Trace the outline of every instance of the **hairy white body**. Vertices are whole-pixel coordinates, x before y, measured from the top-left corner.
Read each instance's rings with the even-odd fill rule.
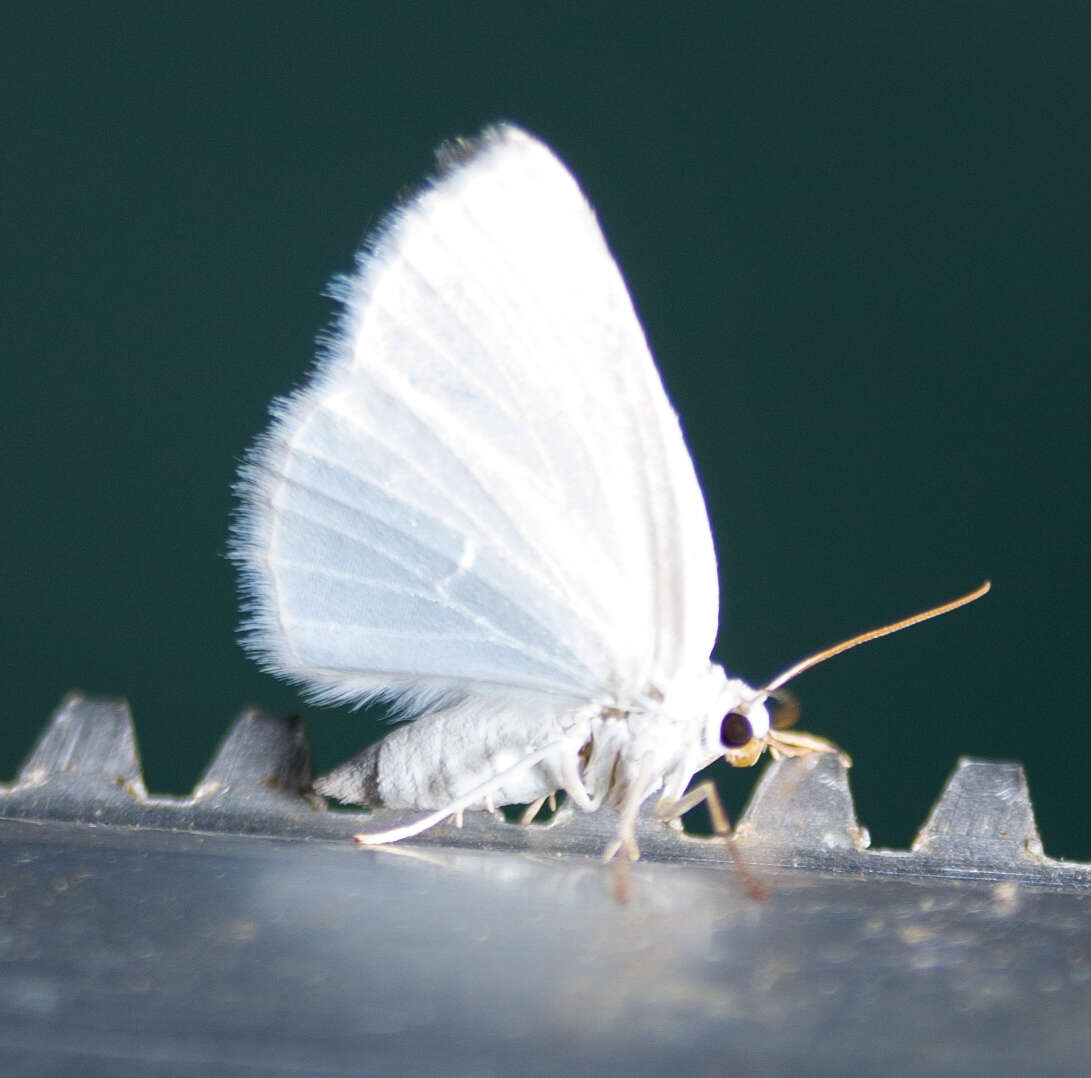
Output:
[[[721,668],[711,664],[699,679],[663,699],[647,698],[625,708],[597,702],[573,709],[547,697],[497,698],[484,705],[479,700],[442,709],[401,727],[319,781],[317,790],[343,801],[391,808],[457,811],[515,804],[532,804],[562,790],[579,809],[592,812],[604,805],[618,809],[633,798],[638,804],[656,792],[668,806],[680,800],[694,774],[725,753],[719,734],[724,714],[745,708],[752,727],[764,735],[768,730],[768,716],[756,693],[742,681],[726,679]]]

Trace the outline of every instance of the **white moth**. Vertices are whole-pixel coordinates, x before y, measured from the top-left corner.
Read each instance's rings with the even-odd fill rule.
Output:
[[[758,690],[709,660],[719,624],[717,569],[708,519],[693,465],[618,268],[575,180],[546,145],[506,124],[442,151],[438,178],[391,214],[360,254],[356,273],[335,286],[345,312],[306,386],[273,405],[271,426],[249,453],[241,470],[232,550],[247,594],[244,644],[266,669],[300,684],[320,703],[388,701],[408,722],[317,783],[318,791],[343,801],[429,813],[403,828],[357,838],[362,843],[394,842],[468,809],[528,803],[533,811],[559,790],[586,812],[607,805],[620,813],[617,835],[607,852],[638,856],[633,827],[641,803],[657,793],[657,813],[668,821],[707,798],[719,830],[728,829],[710,783],[688,790],[693,775],[721,756],[736,765],[751,765],[767,747],[774,756],[832,749],[828,741],[772,728],[765,700],[781,684],[817,657]]]

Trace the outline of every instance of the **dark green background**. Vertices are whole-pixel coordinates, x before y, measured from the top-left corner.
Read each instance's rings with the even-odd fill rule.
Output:
[[[0,23],[3,392],[0,398],[4,696],[0,775],[11,775],[49,711],[69,687],[130,697],[152,789],[187,791],[242,704],[297,709],[295,692],[258,672],[235,645],[236,585],[224,555],[234,463],[263,424],[267,401],[299,381],[332,308],[321,290],[403,186],[420,180],[440,139],[507,117],[546,138],[582,179],[626,275],[696,457],[716,532],[725,598],[719,656],[731,670],[759,682],[814,648],[964,591],[990,575],[995,592],[976,607],[843,657],[799,679],[806,728],[833,738],[853,754],[858,809],[878,844],[905,845],[960,753],[1024,761],[1048,851],[1091,860],[1086,784],[1091,744],[1086,698],[1089,94],[1088,6],[1023,3],[721,5],[639,8],[583,2],[579,5],[245,4],[50,5]],[[377,735],[376,719],[306,708],[320,766],[332,765]],[[732,775],[728,795],[738,807],[754,776]]]

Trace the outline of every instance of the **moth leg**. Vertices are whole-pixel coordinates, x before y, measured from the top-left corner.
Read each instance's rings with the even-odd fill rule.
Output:
[[[635,826],[640,806],[648,792],[647,787],[652,767],[652,759],[649,754],[642,762],[640,771],[635,781],[628,787],[619,815],[618,829],[615,839],[609,843],[604,852],[604,861],[610,862],[622,849],[625,854],[625,860],[634,861],[639,859],[640,853],[635,834]]]
[[[618,831],[615,838],[605,849],[603,859],[607,862],[615,858],[619,851],[624,851],[624,856],[616,859],[614,877],[614,896],[619,903],[626,904],[630,899],[629,877],[629,863],[639,859],[640,852],[635,833],[636,822],[640,807],[648,793],[648,787],[653,770],[653,757],[649,754],[644,757],[636,780],[627,788],[619,815]]]
[[[573,749],[571,745],[565,744],[560,747],[560,787],[573,802],[583,811],[594,811],[598,806],[598,802],[590,795],[583,782],[579,767],[579,749]]]
[[[463,810],[459,809],[451,814],[445,821],[454,825],[457,829],[462,829],[464,821]]]
[[[551,802],[551,809],[555,809],[555,794],[549,794],[541,797],[526,807],[525,811],[520,818],[521,825],[528,825],[532,823],[547,800]]]
[[[774,760],[802,756],[817,752],[826,753],[837,753],[846,767],[851,765],[851,759],[833,743],[821,737],[800,731],[779,729],[773,729],[767,736],[767,743],[770,755]]]
[[[626,814],[623,810],[616,837],[606,848],[603,855],[604,862],[608,862],[615,858],[619,851],[624,851],[624,856],[616,858],[614,871],[613,892],[615,899],[622,904],[627,904],[630,898],[629,875],[629,863],[639,859],[640,853],[635,836],[635,813],[631,820],[626,820]],[[641,801],[636,800],[637,808]]]
[[[667,822],[678,821],[688,811],[704,802],[708,808],[714,831],[724,842],[740,880],[752,897],[762,900],[769,898],[769,890],[753,874],[745,863],[733,839],[731,826],[717,790],[711,781],[701,783],[674,801],[663,799],[656,805],[656,816]]]
[[[658,818],[669,823],[680,821],[683,815],[702,803],[707,804],[715,833],[722,837],[731,837],[731,826],[717,790],[712,782],[706,780],[690,790],[676,800],[663,799],[657,804],[655,813]]]
[[[634,861],[639,860],[640,852],[638,844],[635,837],[635,833],[631,826],[627,829],[624,823],[620,823],[616,837],[607,845],[603,855],[603,861],[608,862],[614,859],[618,852],[624,850],[625,856],[622,861]]]

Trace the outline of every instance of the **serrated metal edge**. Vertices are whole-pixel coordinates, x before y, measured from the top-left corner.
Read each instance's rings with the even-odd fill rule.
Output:
[[[406,814],[387,812],[330,812],[310,790],[312,771],[303,722],[245,710],[233,724],[189,797],[150,796],[145,788],[131,713],[126,701],[93,698],[74,691],[62,700],[11,785],[0,788],[0,818],[80,821],[100,824],[339,840],[359,830],[383,827]],[[857,821],[846,766],[835,753],[774,762],[765,770],[735,831],[735,840],[751,863],[860,875],[1015,879],[1047,887],[1091,888],[1091,865],[1048,858],[1043,852],[1025,776],[1020,764],[961,758],[909,851],[871,850],[867,832]],[[505,825],[482,813],[467,814],[464,828],[442,825],[414,840],[423,844],[597,855],[613,834],[613,821],[608,814],[561,813],[551,826]],[[721,841],[684,835],[645,816],[637,829],[645,859],[718,863],[730,859]]]

